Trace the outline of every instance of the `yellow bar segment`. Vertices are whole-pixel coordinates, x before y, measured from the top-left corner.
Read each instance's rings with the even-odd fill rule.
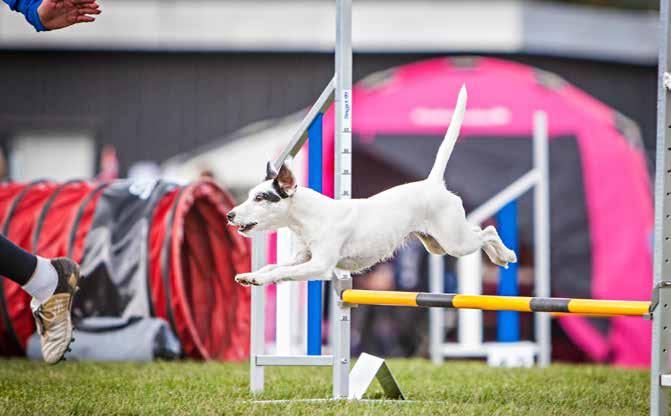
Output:
[[[527,312],[531,312],[530,302],[532,298],[528,297],[489,296],[483,295],[472,295],[458,294],[454,296],[453,302],[454,308],[464,309],[499,310],[505,310]]]
[[[342,295],[342,300],[347,303],[356,304],[382,305],[393,306],[410,306],[417,307],[416,298],[419,293],[413,292],[387,291],[359,290],[345,290]]]
[[[568,307],[570,313],[586,314],[632,316],[641,316],[649,313],[650,302],[640,301],[626,301],[606,300],[584,299],[570,299]]]

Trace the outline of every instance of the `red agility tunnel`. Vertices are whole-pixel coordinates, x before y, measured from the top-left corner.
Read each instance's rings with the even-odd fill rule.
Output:
[[[81,263],[84,278],[73,307],[74,320],[93,316],[140,317],[156,316],[168,321],[181,343],[185,356],[198,359],[241,360],[248,356],[249,319],[249,290],[234,283],[234,275],[250,270],[249,248],[245,241],[226,225],[225,213],[235,204],[229,194],[210,182],[200,182],[185,186],[162,182],[139,182],[120,181],[108,184],[73,181],[61,184],[43,181],[28,184],[0,183],[0,228],[4,234],[27,250],[46,257],[69,256]],[[30,299],[17,285],[6,279],[0,279],[0,356],[23,355],[28,338],[35,330],[29,306]]]

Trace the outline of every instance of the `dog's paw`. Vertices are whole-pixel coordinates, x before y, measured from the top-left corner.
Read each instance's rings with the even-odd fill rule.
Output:
[[[517,263],[517,257],[515,252],[506,248],[505,250],[497,250],[496,257],[492,260],[495,264],[504,268],[508,269],[510,263]]]
[[[243,286],[249,286],[250,284],[248,281],[246,276],[242,274],[238,275],[236,275],[234,281]]]
[[[492,262],[498,266],[505,268],[503,269],[508,269],[509,266],[507,262],[502,261],[499,259],[498,259],[495,261]]]
[[[509,265],[509,262],[502,258],[498,256],[496,257],[491,259],[492,262],[498,266],[508,269]]]
[[[503,258],[507,263],[517,263],[517,257],[515,252],[511,250],[507,250],[504,255]]]
[[[244,286],[251,286],[249,285],[259,286],[263,285],[263,282],[262,282],[252,274],[250,273],[244,273],[236,276],[235,279],[236,282]]]

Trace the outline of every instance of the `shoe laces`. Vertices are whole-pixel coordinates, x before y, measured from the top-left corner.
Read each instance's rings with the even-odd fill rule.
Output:
[[[33,312],[35,319],[38,332],[41,336],[44,336],[50,324],[54,322],[61,312],[67,312],[67,301],[60,299],[53,299],[53,298],[46,301],[51,304],[45,310],[44,304],[39,305]]]
[[[37,309],[33,311],[33,315],[35,319],[37,330],[40,336],[43,336],[45,331],[44,330],[44,326],[45,326],[43,318],[42,304]]]

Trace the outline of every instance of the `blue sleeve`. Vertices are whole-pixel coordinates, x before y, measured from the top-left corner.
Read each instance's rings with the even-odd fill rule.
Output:
[[[22,13],[25,17],[28,22],[38,31],[46,31],[47,29],[43,26],[38,14],[38,8],[41,4],[42,0],[2,0],[9,5],[10,9]]]

